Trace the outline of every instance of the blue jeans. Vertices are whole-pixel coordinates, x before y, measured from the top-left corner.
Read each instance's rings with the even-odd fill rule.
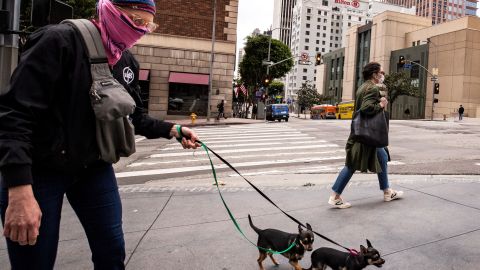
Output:
[[[96,167],[87,169],[81,173],[75,175],[65,174],[38,175],[34,173],[34,179],[33,192],[42,212],[42,219],[37,243],[33,246],[20,246],[19,244],[6,239],[11,268],[15,270],[28,270],[32,269],[49,270],[54,268],[59,238],[59,231],[62,205],[65,193],[69,202],[79,219],[86,233],[92,254],[94,269],[124,269],[125,251],[125,245],[122,227],[122,207],[115,176],[111,165],[103,164]],[[0,205],[2,224],[5,220],[5,212],[8,205],[8,190],[2,182],[0,194]]]
[[[377,174],[379,182],[380,187],[381,191],[389,188],[387,164],[388,160],[388,155],[384,148],[377,148],[377,157],[381,166],[382,172]],[[341,194],[355,172],[355,171],[345,166],[339,174],[332,188],[332,190],[338,194]]]

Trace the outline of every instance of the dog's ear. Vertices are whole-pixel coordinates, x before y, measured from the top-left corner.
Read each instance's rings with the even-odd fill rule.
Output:
[[[299,234],[300,233],[303,231],[303,230],[301,225],[298,225]]]
[[[366,239],[367,245],[368,247],[372,247],[372,245],[368,239]]]
[[[312,231],[312,228],[310,224],[308,223],[306,223],[307,229],[311,231]]]
[[[360,245],[360,249],[361,253],[366,254],[367,252],[367,248],[366,248],[362,245]]]

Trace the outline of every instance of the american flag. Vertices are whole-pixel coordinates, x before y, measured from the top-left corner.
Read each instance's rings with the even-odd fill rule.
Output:
[[[239,88],[243,93],[246,97],[247,96],[247,92],[248,92],[245,86],[244,85],[243,83]]]

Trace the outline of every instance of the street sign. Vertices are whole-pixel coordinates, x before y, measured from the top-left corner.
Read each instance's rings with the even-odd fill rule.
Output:
[[[405,66],[402,68],[407,69],[411,69],[412,68],[412,64],[407,63],[403,65]]]
[[[431,76],[431,81],[438,81],[438,77],[434,77],[436,76],[432,77]]]
[[[307,61],[299,60],[298,63],[300,65],[310,65],[313,63],[311,61]]]
[[[263,60],[262,63],[262,65],[268,65],[269,66],[274,64],[274,62],[272,61]]]

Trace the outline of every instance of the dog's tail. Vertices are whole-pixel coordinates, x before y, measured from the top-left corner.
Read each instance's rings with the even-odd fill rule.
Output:
[[[249,223],[252,228],[257,234],[262,231],[262,230],[258,228],[253,224],[250,214],[248,214]]]

